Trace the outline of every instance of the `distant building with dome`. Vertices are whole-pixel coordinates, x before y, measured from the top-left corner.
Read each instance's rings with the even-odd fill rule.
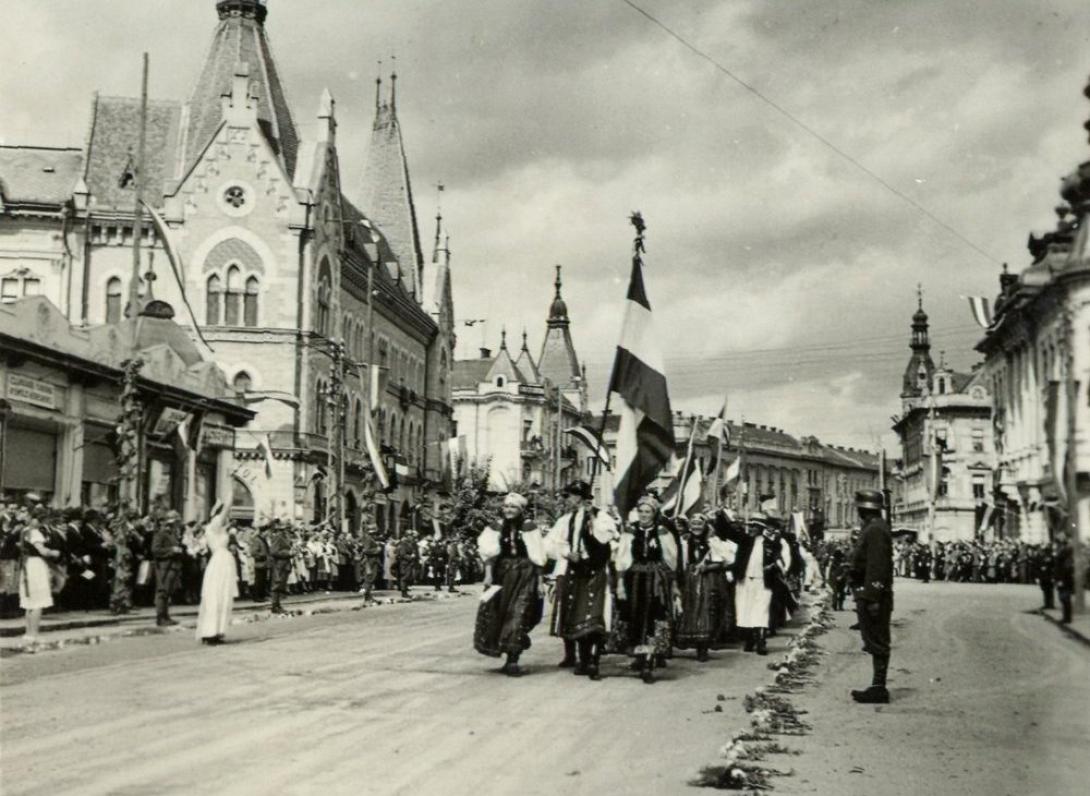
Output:
[[[967,374],[949,369],[942,358],[937,365],[932,358],[928,314],[924,311],[921,290],[911,325],[910,356],[902,381],[902,410],[893,427],[901,440],[902,456],[893,487],[893,527],[915,530],[920,541],[971,541],[981,535],[990,536],[996,533],[993,486],[995,455],[991,434],[991,397],[980,367]]]

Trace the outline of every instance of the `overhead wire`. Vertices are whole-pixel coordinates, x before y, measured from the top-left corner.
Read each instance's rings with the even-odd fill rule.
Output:
[[[905,202],[974,251],[994,264],[1000,264],[1000,260],[967,237],[956,228],[867,166],[780,104],[766,95],[753,85],[740,77],[708,53],[701,49],[632,0],[620,0],[651,22],[694,54],[709,63],[717,70],[750,93],[847,162],[868,176],[891,193]]]

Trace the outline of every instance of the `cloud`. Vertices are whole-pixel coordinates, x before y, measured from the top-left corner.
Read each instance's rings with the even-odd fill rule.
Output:
[[[338,99],[340,158],[350,192],[358,184],[373,111],[375,62],[397,52],[399,104],[425,241],[430,240],[436,181],[445,182],[444,215],[453,241],[456,315],[487,319],[493,348],[503,324],[514,333],[528,325],[532,349],[541,344],[556,263],[561,263],[577,348],[590,365],[591,390],[600,398],[616,339],[632,248],[627,212],[640,208],[648,220],[648,283],[666,350],[675,404],[715,412],[725,390],[753,420],[856,445],[885,430],[897,405],[917,282],[923,284],[936,344],[958,368],[972,365],[974,332],[961,295],[995,293],[999,268],[621,2],[476,0],[471,4],[413,0],[325,0],[320,4],[270,0],[269,32],[302,134],[312,131],[319,94],[327,85]],[[1021,268],[1027,231],[1052,223],[1058,178],[1086,156],[1083,122],[1090,110],[1080,93],[1090,70],[1090,7],[1082,0],[990,0],[920,0],[910,3],[837,0],[803,3],[640,0],[647,10],[845,152],[999,259]],[[135,94],[141,49],[152,53],[152,95],[185,99],[196,76],[214,25],[213,0],[112,0],[63,4],[8,0],[0,44],[0,137],[7,142],[82,144],[92,92]],[[479,331],[464,329],[460,351],[467,354],[481,343]]]

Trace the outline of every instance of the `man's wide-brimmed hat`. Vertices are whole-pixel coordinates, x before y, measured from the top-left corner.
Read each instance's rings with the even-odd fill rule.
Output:
[[[586,500],[590,500],[593,496],[590,484],[581,480],[577,480],[570,483],[565,487],[564,492],[567,495],[574,495]]]
[[[881,512],[884,508],[884,497],[881,491],[877,490],[860,490],[855,493],[855,503],[857,508],[862,509],[869,509]]]

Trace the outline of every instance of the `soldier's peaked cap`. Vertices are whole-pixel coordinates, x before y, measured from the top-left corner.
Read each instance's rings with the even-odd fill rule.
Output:
[[[584,499],[591,499],[593,496],[591,486],[586,482],[579,479],[568,484],[564,489],[564,493],[568,495],[575,495]]]
[[[877,490],[860,490],[855,493],[855,503],[858,508],[880,511],[884,509],[884,497],[881,491]]]

